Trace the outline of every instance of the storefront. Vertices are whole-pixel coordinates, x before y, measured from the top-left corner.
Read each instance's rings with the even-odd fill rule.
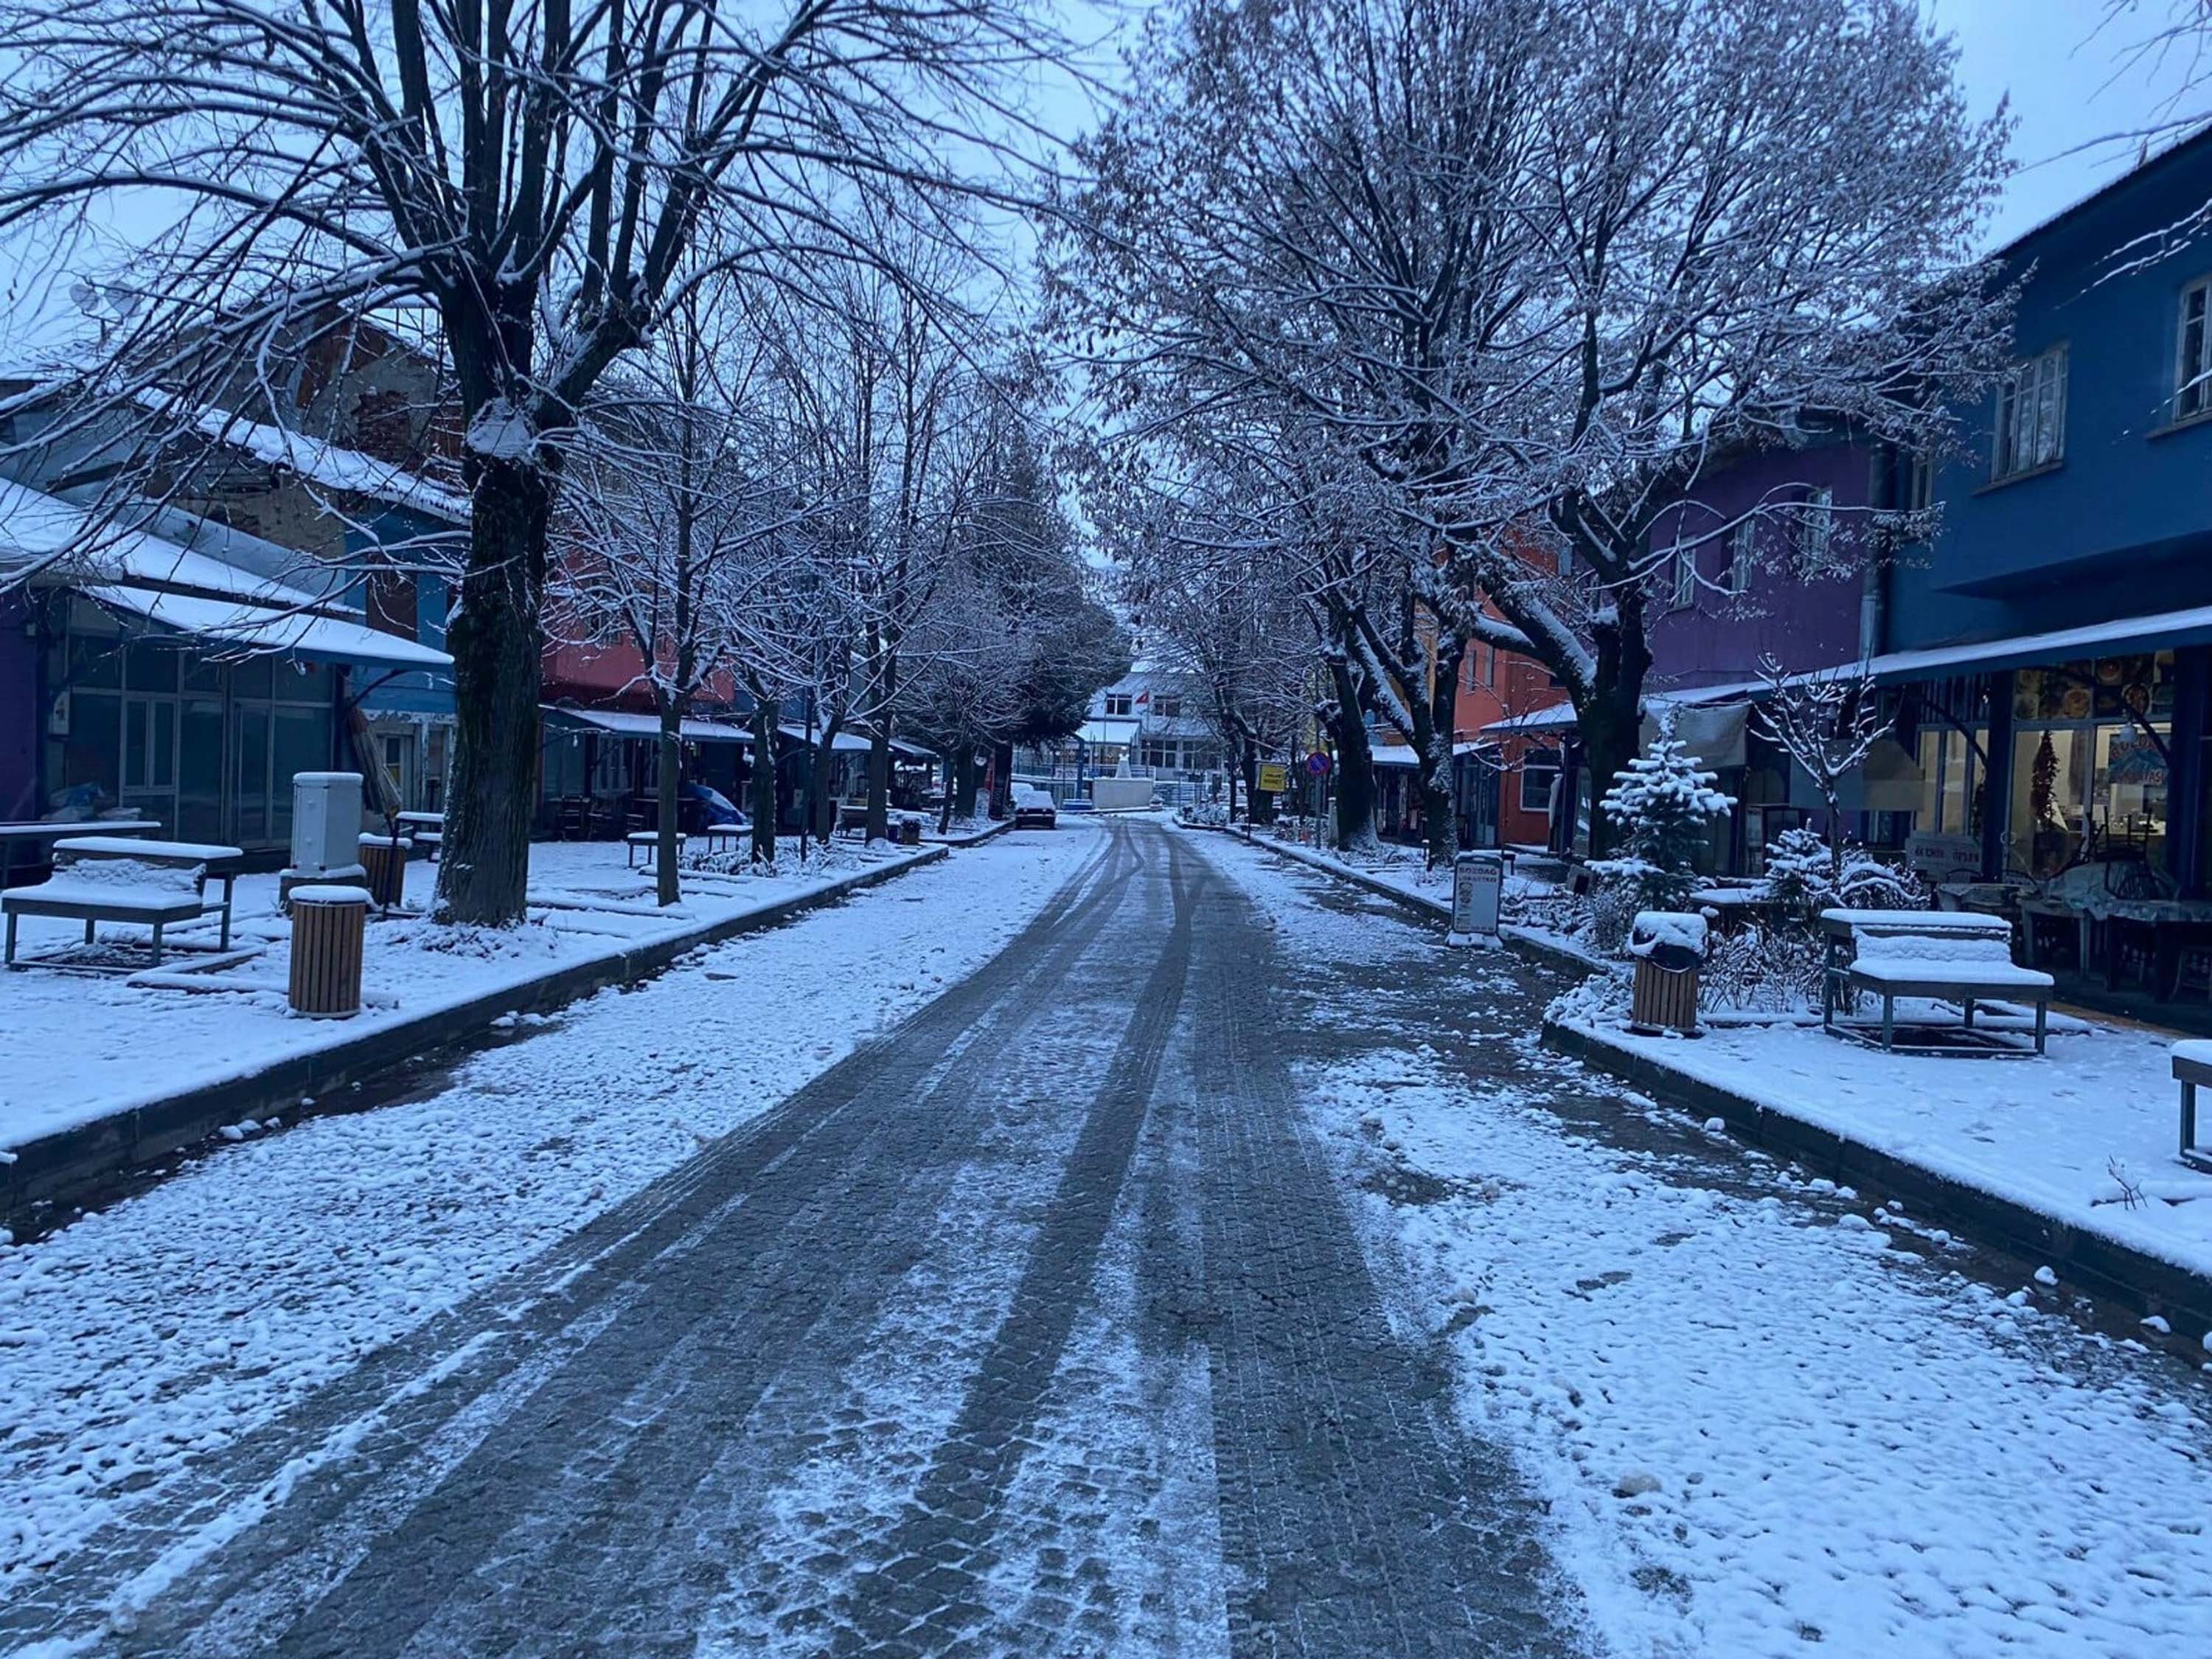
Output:
[[[347,701],[354,676],[395,666],[422,667],[444,658],[351,622],[130,586],[40,593],[31,605],[39,654],[37,775],[32,792],[41,811],[98,812],[118,807],[158,821],[173,836],[273,854],[289,844],[294,773],[331,769],[360,769]]]

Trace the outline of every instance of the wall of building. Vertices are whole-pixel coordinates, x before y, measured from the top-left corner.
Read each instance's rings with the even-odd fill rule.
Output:
[[[45,807],[38,789],[37,750],[43,717],[39,697],[39,642],[31,626],[31,601],[21,590],[0,592],[0,711],[7,711],[0,720],[0,819],[31,819],[41,817]]]
[[[1832,495],[1831,533],[1838,556],[1861,558],[1869,547],[1868,512],[1875,501],[1875,476],[1869,449],[1860,443],[1830,441],[1796,449],[1778,447],[1741,453],[1711,466],[1682,502],[1662,518],[1650,539],[1655,550],[1692,540],[1700,580],[1689,605],[1672,606],[1672,572],[1661,570],[1649,630],[1654,664],[1646,684],[1656,690],[1753,681],[1769,655],[1791,672],[1851,660],[1861,653],[1862,579],[1856,575],[1800,580],[1798,550],[1805,530],[1801,505],[1820,489]],[[1752,518],[1757,552],[1743,592],[1717,591],[1730,580],[1735,558],[1734,526]]]
[[[2212,139],[2199,138],[2171,152],[2006,251],[2005,275],[2025,282],[2014,320],[2014,356],[2024,361],[2061,343],[2068,348],[2063,459],[2053,467],[2002,482],[1990,482],[1996,396],[1966,412],[1962,453],[1936,480],[1943,526],[1933,553],[1897,571],[1889,615],[1889,648],[1906,648],[2030,633],[2212,603],[2212,416],[2176,424],[2175,389],[2183,290],[2212,270],[2212,244],[2182,235],[2161,253],[2157,234],[2199,213],[2212,191]],[[2124,246],[2135,249],[2125,266],[2115,255]]]

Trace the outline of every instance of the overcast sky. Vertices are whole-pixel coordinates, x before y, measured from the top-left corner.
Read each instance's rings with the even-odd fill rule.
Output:
[[[2019,121],[2012,151],[2020,167],[1990,232],[1992,246],[2008,240],[2124,172],[2137,157],[2136,142],[2096,143],[2115,133],[2135,131],[2160,120],[2179,82],[2179,64],[2168,63],[2160,75],[2130,58],[2126,47],[2165,13],[2166,0],[2146,0],[2136,15],[2100,31],[2108,0],[1927,0],[1938,25],[1956,38],[1960,52],[1960,73],[1978,113],[1987,114],[2008,94]]]

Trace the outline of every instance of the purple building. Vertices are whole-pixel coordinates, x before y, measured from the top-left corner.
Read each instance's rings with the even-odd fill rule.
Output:
[[[1657,520],[1650,544],[1665,560],[1656,572],[1649,633],[1654,663],[1646,682],[1647,700],[1674,702],[1678,732],[1739,802],[1731,823],[1717,833],[1711,861],[1717,869],[1749,872],[1760,868],[1765,846],[1786,828],[1820,824],[1825,811],[1804,775],[1751,729],[1747,696],[1769,659],[1794,673],[1856,662],[1880,647],[1881,585],[1869,545],[1872,513],[1891,503],[1893,471],[1888,452],[1838,431],[1811,433],[1799,446],[1747,448],[1714,456],[1677,505]]]

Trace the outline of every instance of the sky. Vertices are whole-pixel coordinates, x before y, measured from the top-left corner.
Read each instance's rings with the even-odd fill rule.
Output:
[[[2174,112],[2169,102],[2183,81],[2183,65],[2170,60],[2159,70],[2131,58],[2128,49],[2166,16],[2168,0],[2140,0],[2136,11],[2106,25],[2108,0],[1926,0],[1936,25],[1956,39],[1960,77],[1977,115],[1989,115],[2008,94],[2018,124],[2011,149],[2019,168],[1989,229],[1989,246],[2007,242],[2124,173],[2137,159],[2139,141],[2112,135],[2136,132]],[[2202,99],[2183,107],[2203,108]]]

